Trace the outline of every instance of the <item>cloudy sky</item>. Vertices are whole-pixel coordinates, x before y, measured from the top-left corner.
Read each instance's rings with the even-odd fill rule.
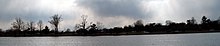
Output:
[[[16,17],[19,17],[26,22],[30,21],[34,21],[35,23],[39,20],[43,20],[44,24],[48,26],[50,26],[51,25],[47,22],[50,20],[50,16],[52,16],[56,14],[62,15],[63,20],[60,25],[60,29],[63,30],[67,28],[74,28],[74,24],[80,23],[81,19],[81,15],[87,15],[88,17],[88,21],[91,22],[99,22],[104,23],[105,27],[109,27],[122,26],[131,24],[137,20],[143,20],[145,24],[146,23],[156,22],[157,23],[163,23],[167,20],[171,20],[175,22],[184,22],[192,17],[195,17],[199,23],[202,16],[206,16],[211,19],[213,20],[217,19],[220,15],[220,6],[219,4],[220,0],[0,0],[0,28],[5,29],[7,29],[11,27],[11,23],[13,22]]]

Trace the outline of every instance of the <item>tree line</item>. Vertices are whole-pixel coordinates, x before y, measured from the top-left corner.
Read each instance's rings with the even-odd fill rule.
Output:
[[[81,17],[82,21],[80,24],[76,24],[75,27],[76,30],[72,31],[70,30],[72,29],[68,29],[65,31],[58,31],[59,29],[59,25],[62,20],[62,19],[61,15],[56,14],[56,15],[50,17],[50,19],[52,20],[48,21],[53,27],[53,29],[49,29],[49,27],[44,25],[42,20],[39,20],[36,24],[33,21],[28,22],[26,23],[20,18],[15,18],[15,21],[11,24],[12,26],[11,28],[5,31],[2,31],[2,29],[0,29],[0,36],[52,36],[71,35],[69,36],[76,35],[111,35],[122,35],[139,34],[159,34],[176,33],[190,33],[207,32],[219,32],[220,30],[220,18],[216,20],[211,20],[205,16],[204,16],[200,19],[202,20],[200,24],[198,24],[198,23],[194,17],[193,17],[185,22],[181,22],[181,23],[174,22],[170,20],[166,20],[165,23],[167,24],[163,25],[160,23],[153,23],[143,24],[143,22],[142,20],[138,20],[131,25],[127,25],[122,27],[104,28],[101,22],[93,23],[88,23],[87,19],[88,17],[89,16],[83,15]],[[35,25],[36,25],[38,26],[36,27]]]

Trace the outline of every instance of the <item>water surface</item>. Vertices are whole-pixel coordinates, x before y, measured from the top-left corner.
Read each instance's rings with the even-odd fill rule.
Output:
[[[197,33],[195,34],[172,34],[154,35],[138,35],[120,36],[74,36],[56,37],[0,37],[0,46],[220,46],[220,33]]]

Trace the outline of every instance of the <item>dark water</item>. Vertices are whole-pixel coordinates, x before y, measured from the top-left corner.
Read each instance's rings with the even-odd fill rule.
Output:
[[[195,34],[174,34],[156,35],[140,35],[122,36],[98,36],[94,37],[90,36],[82,37],[84,36],[77,36],[59,37],[0,37],[0,46],[220,46],[220,33],[199,33]]]

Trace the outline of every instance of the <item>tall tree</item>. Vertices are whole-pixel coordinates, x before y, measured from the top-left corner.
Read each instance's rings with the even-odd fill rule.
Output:
[[[136,26],[143,26],[143,21],[142,20],[138,20],[133,24]]]
[[[202,24],[206,23],[207,17],[205,16],[202,17],[202,23],[201,21]]]
[[[31,21],[27,23],[27,28],[31,29],[29,30],[32,31],[36,28],[34,27],[35,25],[33,21]]]
[[[81,16],[82,20],[81,24],[77,25],[75,25],[75,28],[79,27],[77,28],[80,28],[76,30],[77,33],[82,34],[87,34],[88,32],[88,30],[87,30],[89,27],[86,28],[87,21],[87,17],[89,16],[83,15]]]
[[[62,20],[61,16],[60,16],[57,14],[51,17],[52,20],[49,21],[50,25],[51,23],[55,28],[55,32],[58,32],[58,27],[59,23],[62,21],[61,18]]]
[[[141,20],[137,20],[134,24],[135,27],[133,28],[138,32],[143,31],[144,27],[143,21]]]
[[[20,30],[24,29],[24,23],[22,19],[20,18],[15,18],[15,22],[12,23],[13,28],[18,29],[16,30]]]
[[[43,23],[42,20],[39,20],[37,24],[40,31],[41,31],[43,27]]]
[[[82,22],[81,25],[82,29],[86,29],[87,17],[89,16],[85,15],[82,15],[81,18],[82,18]]]

